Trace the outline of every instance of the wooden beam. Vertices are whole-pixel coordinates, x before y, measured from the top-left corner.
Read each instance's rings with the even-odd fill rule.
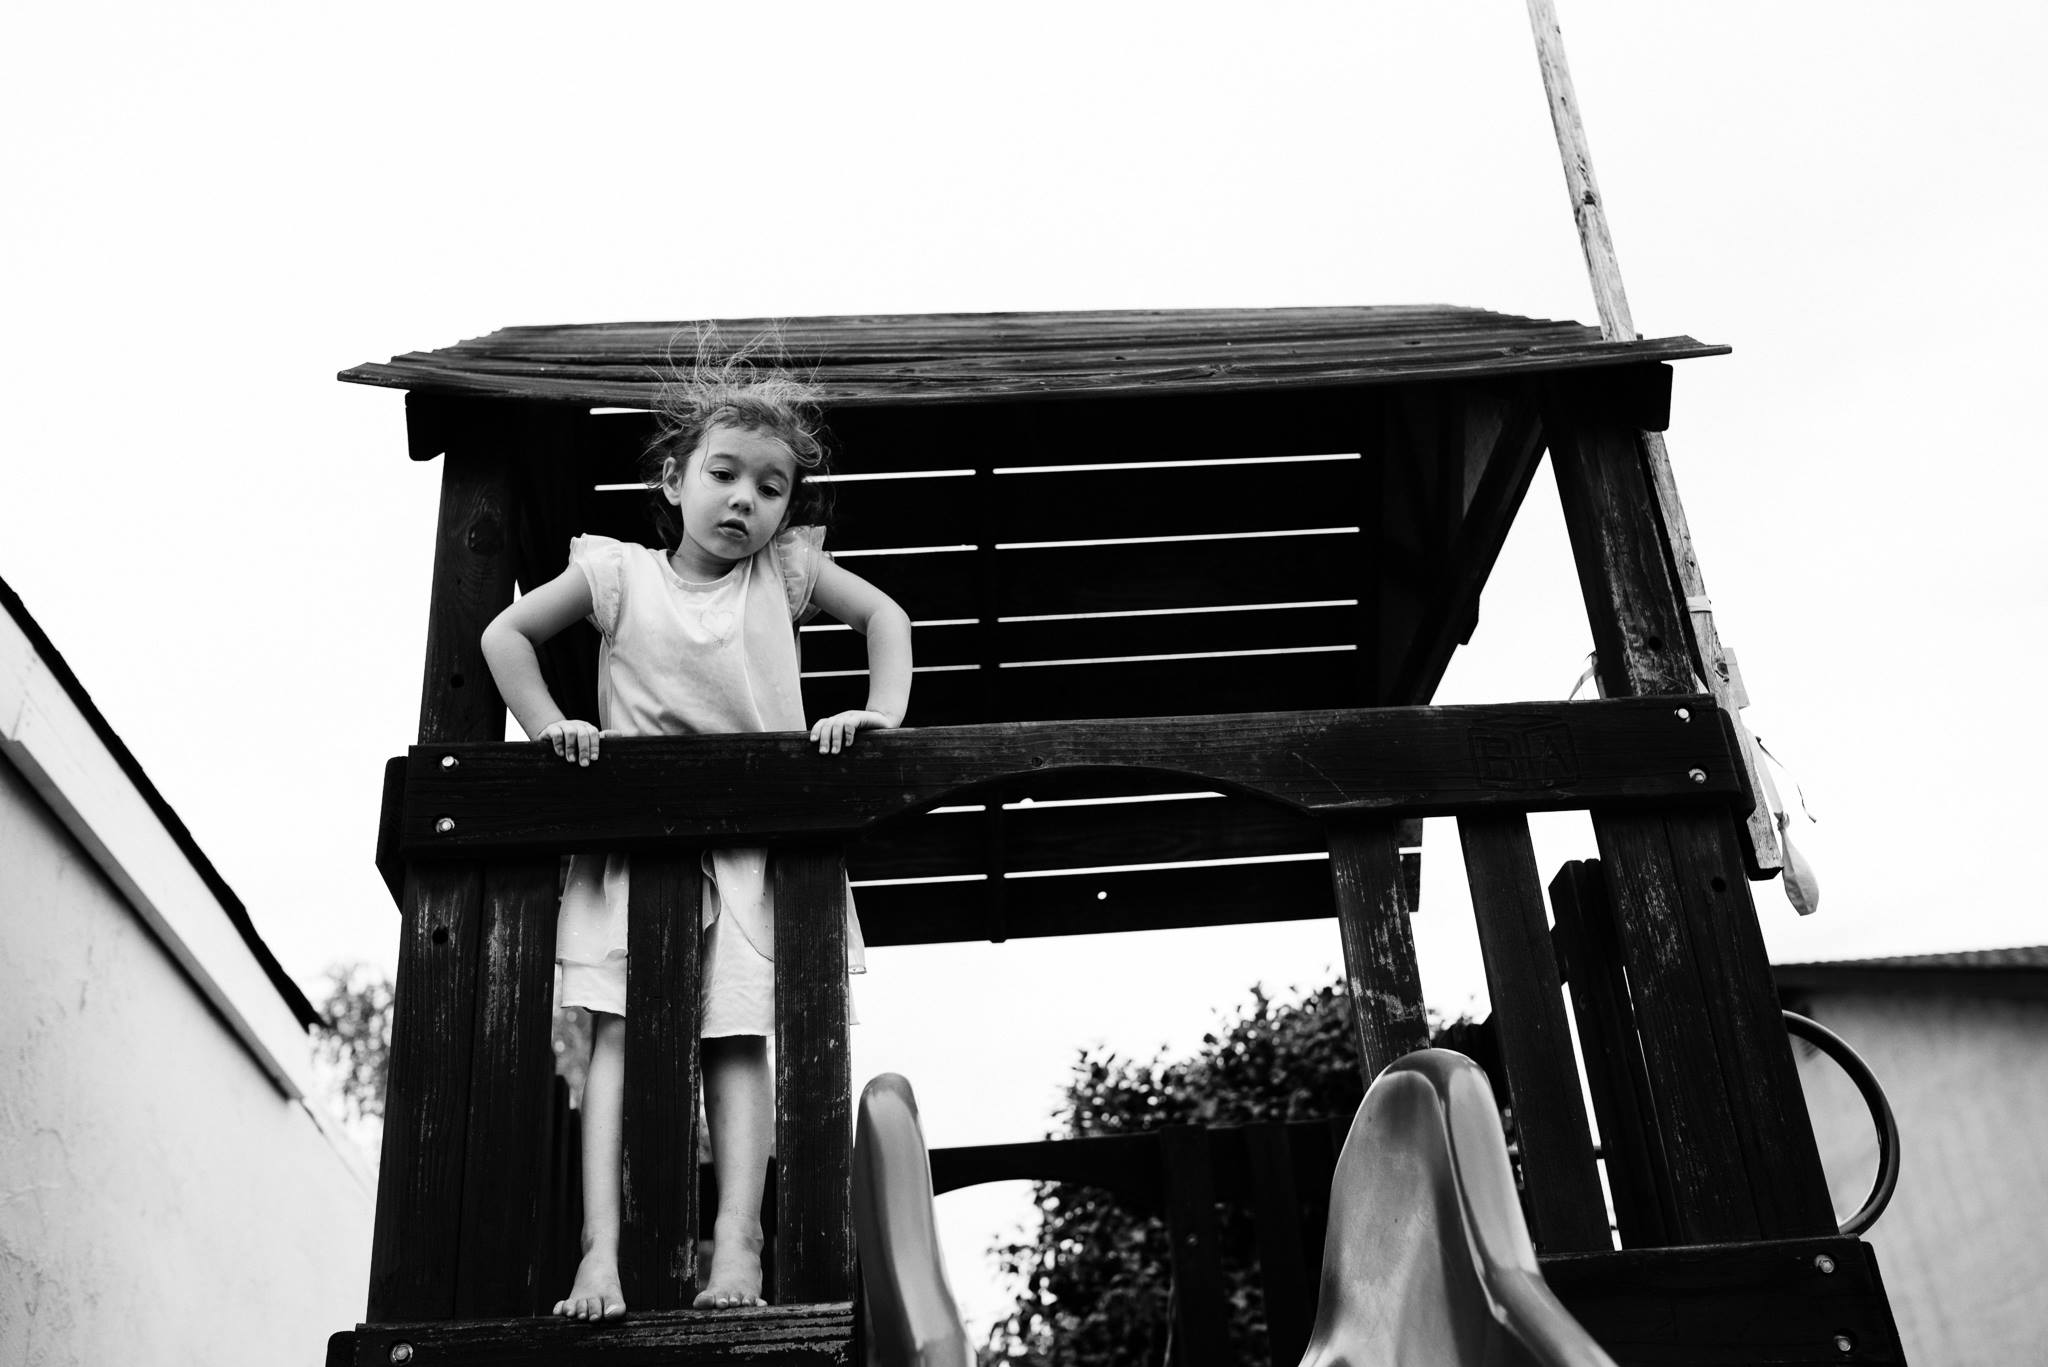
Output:
[[[474,865],[444,866],[407,873],[395,995],[391,1064],[366,1317],[372,1321],[445,1317],[455,1312],[470,1097],[471,1046],[484,892],[482,874]],[[504,709],[480,653],[481,628],[512,598],[514,571],[508,528],[510,497],[505,467],[486,449],[447,441],[433,404],[422,404],[408,419],[424,425],[414,445],[445,449],[418,734],[423,743],[495,741],[503,735]]]
[[[1620,918],[1637,1021],[1675,1200],[1673,1236],[1691,1241],[1810,1235],[1834,1228],[1826,1185],[1777,1004],[1733,830],[1725,816],[1596,809],[1594,823],[1610,892]],[[1553,391],[1546,421],[1557,479],[1608,698],[1671,691],[1691,685],[1684,605],[1673,580],[1633,428],[1603,404],[1598,389],[1576,386]]]
[[[775,891],[775,979],[777,1036],[776,1141],[778,1198],[774,1298],[781,1303],[842,1300],[853,1295],[853,1254],[851,1216],[852,1102],[849,1040],[844,860],[836,850],[779,850],[771,862]]]
[[[700,926],[703,897],[699,852],[687,850],[633,858],[630,872],[624,1105],[622,1117],[622,1230],[621,1269],[628,1306],[653,1311],[682,1309],[694,1301],[700,1216],[696,1129],[699,1065]]]
[[[1006,782],[1135,770],[1265,798],[1314,814],[1368,813],[1388,819],[1481,809],[1548,810],[1617,804],[1748,806],[1722,715],[1701,697],[1617,701],[1259,714],[1124,721],[1029,723],[875,733],[838,757],[820,757],[800,734],[621,738],[606,747],[603,763],[578,769],[533,744],[421,746],[409,754],[400,846],[409,858],[456,857],[489,851],[624,850],[844,835]]]
[[[1458,830],[1476,919],[1497,1036],[1526,1179],[1524,1202],[1532,1239],[1540,1253],[1602,1251],[1612,1247],[1549,931],[1543,897],[1526,817],[1518,812],[1460,817]]]
[[[1345,963],[1345,987],[1352,1004],[1362,1078],[1367,1087],[1395,1058],[1428,1045],[1428,1031],[1408,917],[1410,911],[1395,830],[1390,823],[1349,815],[1331,821],[1331,872]]]

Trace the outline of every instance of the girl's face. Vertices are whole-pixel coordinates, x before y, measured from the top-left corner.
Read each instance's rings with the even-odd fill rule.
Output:
[[[672,456],[664,465],[661,488],[666,499],[678,508],[683,528],[682,540],[672,559],[679,573],[692,580],[717,579],[735,563],[753,555],[784,527],[796,478],[796,461],[785,445],[772,436],[737,428],[715,428],[680,466]]]

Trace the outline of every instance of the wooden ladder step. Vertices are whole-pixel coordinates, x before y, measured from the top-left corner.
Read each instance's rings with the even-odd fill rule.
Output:
[[[842,1302],[766,1307],[751,1310],[650,1312],[595,1325],[547,1317],[364,1325],[331,1337],[326,1367],[708,1367],[713,1364],[744,1364],[748,1367],[854,1367],[852,1306]]]

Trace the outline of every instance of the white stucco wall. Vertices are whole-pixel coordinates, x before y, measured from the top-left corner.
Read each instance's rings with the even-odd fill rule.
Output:
[[[319,1361],[327,1333],[354,1325],[364,1305],[373,1202],[368,1176],[228,1025],[21,773],[0,760],[0,1363],[37,1367],[203,1363],[208,1367]]]
[[[1996,1367],[2047,1360],[2043,1287],[2048,1275],[2048,1000],[1977,998],[1907,992],[1877,995],[1816,992],[1806,1011],[1845,1038],[1869,1064],[1886,1090],[1901,1130],[1902,1175],[1894,1201],[1870,1233],[1910,1363],[1947,1367]],[[1876,1166],[1877,1144],[1861,1098],[1829,1061],[1801,1044],[1795,1048],[1838,1214],[1845,1217],[1862,1203]]]

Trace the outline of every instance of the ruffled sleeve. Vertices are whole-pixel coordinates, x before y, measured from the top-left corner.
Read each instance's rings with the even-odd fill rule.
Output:
[[[817,526],[790,527],[776,537],[775,544],[791,620],[800,624],[815,616],[818,609],[812,598],[821,563],[828,557],[823,548],[825,528]]]
[[[583,535],[571,539],[568,562],[582,571],[589,583],[594,608],[588,619],[608,641],[614,636],[621,609],[624,570],[623,559],[628,550],[624,542],[598,535]]]

